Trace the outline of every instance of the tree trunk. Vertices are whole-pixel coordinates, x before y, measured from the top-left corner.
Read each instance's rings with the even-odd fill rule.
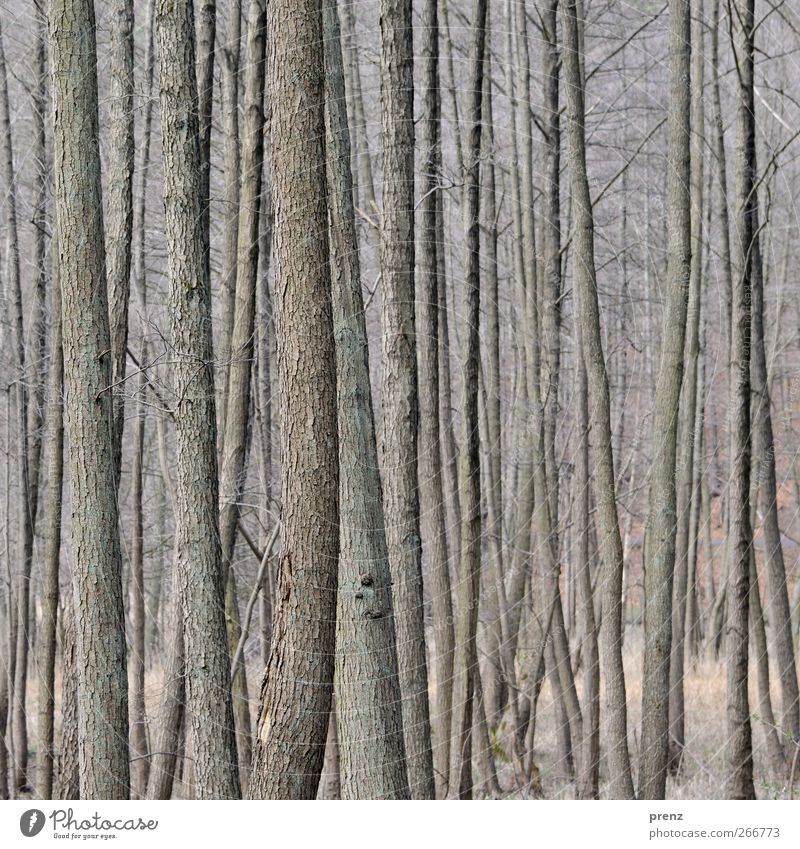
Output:
[[[134,0],[112,0],[110,7],[109,119],[106,194],[106,256],[109,322],[112,352],[112,369],[114,424],[114,467],[117,488],[120,480],[125,390],[124,384],[127,356],[133,213],[134,132]]]
[[[69,592],[65,598],[62,609],[62,658],[61,735],[57,765],[54,798],[61,800],[80,799],[79,727],[77,639],[73,593]]]
[[[617,511],[608,381],[602,343],[594,255],[594,223],[586,168],[584,83],[581,61],[579,27],[575,0],[566,0],[562,15],[564,46],[563,57],[567,99],[568,156],[571,177],[574,231],[574,283],[577,295],[578,313],[583,335],[583,357],[588,377],[590,416],[595,472],[594,486],[603,573],[603,660],[608,718],[610,793],[611,798],[634,798],[627,739],[627,714],[624,672],[622,662],[622,609],[621,600],[624,563]]]
[[[225,630],[222,564],[218,533],[218,482],[209,277],[204,259],[208,249],[202,227],[201,160],[198,130],[198,104],[195,75],[194,25],[191,0],[158,0],[157,11],[161,89],[160,98],[165,180],[164,193],[169,279],[169,308],[172,347],[176,361],[174,373],[177,402],[174,414],[177,450],[176,512],[180,598],[184,618],[186,663],[187,720],[197,798],[238,798],[240,791],[230,687],[230,661]]]
[[[465,207],[465,323],[462,342],[462,440],[459,471],[461,514],[461,535],[459,573],[459,596],[455,656],[455,677],[453,693],[453,750],[450,774],[450,794],[462,799],[472,798],[472,733],[474,696],[481,686],[475,682],[479,674],[476,639],[479,603],[481,560],[480,446],[479,439],[478,398],[480,362],[480,171],[483,83],[486,37],[487,0],[474,0],[470,48],[469,111],[470,130],[466,164]]]
[[[690,0],[671,0],[669,7],[669,79],[667,185],[667,286],[660,366],[656,383],[653,429],[654,454],[651,463],[645,575],[645,637],[642,694],[642,729],[639,778],[639,799],[665,799],[669,750],[670,657],[672,641],[672,595],[676,561],[677,504],[676,483],[677,429],[683,371],[686,320],[690,283],[691,242],[690,110],[691,94],[690,61]],[[679,613],[685,612],[685,560],[677,566],[683,575]],[[681,619],[679,640],[681,653],[683,648]]]
[[[251,0],[247,16],[245,81],[244,86],[244,124],[242,136],[241,181],[235,298],[231,331],[228,337],[231,359],[227,373],[225,432],[221,450],[222,455],[220,489],[220,536],[226,584],[226,605],[230,646],[235,647],[240,632],[238,604],[234,589],[233,563],[239,498],[244,479],[251,407],[251,383],[254,342],[255,301],[258,271],[261,186],[263,169],[265,52],[266,46],[266,12],[263,0]],[[238,751],[243,783],[250,766],[252,747],[245,667],[243,665],[233,682]]]
[[[409,785],[412,798],[427,799],[435,797],[431,743],[423,607],[417,454],[418,402],[414,294],[414,202],[413,33],[411,0],[380,0],[382,136],[383,142],[383,204],[380,259],[383,289],[382,344],[382,386],[383,420],[382,461],[387,544],[392,581],[400,682],[403,699],[403,721]]]
[[[680,449],[676,472],[676,487],[677,521],[672,622],[672,635],[669,677],[669,768],[676,772],[680,766],[685,741],[684,718],[684,669],[686,642],[686,615],[690,588],[689,579],[690,524],[698,494],[694,487],[697,447],[701,438],[695,431],[697,399],[700,314],[702,277],[704,116],[703,109],[703,36],[704,32],[703,0],[692,0],[691,42],[691,213],[691,250],[687,325],[685,345],[685,378],[683,382]]]
[[[171,799],[176,773],[176,764],[182,729],[185,723],[185,657],[183,616],[181,606],[178,568],[178,552],[176,543],[173,561],[172,590],[172,610],[170,620],[170,640],[165,649],[166,655],[161,696],[156,725],[151,737],[150,767],[146,795],[147,799]]]
[[[752,325],[751,356],[753,457],[756,471],[753,510],[760,502],[765,550],[764,566],[766,575],[767,605],[770,615],[781,694],[781,727],[788,755],[793,754],[792,744],[800,743],[800,705],[786,573],[779,522],[775,456],[776,452],[771,413],[771,393],[768,379],[764,325],[764,276],[758,223],[759,217],[757,208],[754,212],[754,228],[750,252],[752,265]],[[756,173],[755,160],[751,172]]]
[[[111,373],[100,168],[94,7],[88,0],[54,0],[49,18],[55,100],[55,189],[62,297],[65,405],[69,444],[72,517],[72,561],[76,610],[80,775],[82,799],[120,799],[129,795],[128,717],[125,631],[113,447],[113,411],[110,391]]]
[[[55,752],[54,743],[55,664],[57,636],[56,632],[59,598],[59,585],[63,468],[63,412],[62,403],[63,359],[61,329],[61,302],[57,262],[54,261],[51,283],[49,346],[50,360],[48,379],[46,420],[48,455],[47,482],[47,499],[44,506],[44,543],[42,586],[42,616],[38,639],[40,647],[38,661],[38,728],[36,780],[37,799],[52,799]],[[55,258],[57,249],[55,237],[51,243]]]
[[[427,556],[431,585],[434,631],[434,663],[436,687],[434,734],[434,767],[440,796],[447,793],[449,770],[452,703],[454,635],[452,598],[447,543],[439,410],[440,398],[439,349],[439,290],[446,282],[439,278],[439,253],[446,247],[437,240],[437,195],[441,190],[441,103],[439,85],[438,3],[432,0],[425,4],[423,22],[425,79],[423,93],[424,109],[422,124],[425,161],[421,227],[418,240],[424,247],[420,254],[417,297],[420,313],[418,341],[419,357],[420,414],[419,431],[419,476],[423,541]]]
[[[14,753],[12,782],[15,790],[21,792],[27,785],[28,757],[27,714],[26,710],[29,636],[29,606],[31,562],[35,508],[32,498],[27,431],[27,382],[17,205],[17,176],[15,167],[7,75],[2,30],[0,26],[0,145],[0,172],[4,185],[8,187],[5,203],[6,255],[5,275],[13,334],[16,374],[8,390],[9,405],[13,394],[15,413],[17,480],[19,491],[16,565],[11,578],[10,632],[13,643],[10,670],[11,729]]]
[[[145,697],[146,646],[145,641],[144,532],[143,525],[143,463],[146,428],[146,404],[145,400],[148,378],[144,367],[149,358],[147,315],[146,238],[145,227],[150,156],[153,103],[152,99],[155,57],[155,0],[149,0],[147,14],[147,45],[144,66],[146,99],[143,110],[143,121],[138,170],[140,184],[138,201],[135,212],[135,228],[136,245],[134,274],[138,292],[141,329],[141,346],[139,352],[140,371],[136,382],[138,399],[134,430],[133,461],[131,471],[131,494],[134,517],[131,547],[131,616],[133,656],[131,664],[132,691],[131,698],[132,795],[137,798],[143,798],[147,789],[149,765]]]
[[[352,194],[349,129],[347,123],[339,21],[335,0],[323,0],[326,80],[326,134],[333,314],[336,341],[339,450],[340,555],[338,592],[335,689],[339,716],[337,724],[342,796],[346,799],[408,798],[409,792],[405,756],[392,598],[369,375],[368,350]]]
[[[228,36],[228,45],[222,52],[221,74],[224,144],[224,238],[223,267],[219,293],[219,342],[217,350],[222,363],[221,376],[218,387],[218,434],[224,437],[229,373],[231,358],[231,337],[233,328],[235,295],[237,275],[240,189],[239,84],[241,49],[242,0],[234,0],[229,9]]]
[[[280,561],[272,649],[264,678],[249,793],[251,798],[315,798],[322,769],[331,703],[334,663],[338,545],[338,458],[335,351],[331,310],[325,174],[324,65],[321,7],[319,0],[270,0],[268,7],[268,95],[272,110],[271,134],[273,158],[275,305],[281,423],[283,548]],[[308,104],[306,109],[296,109],[296,102]]]
[[[730,518],[729,523],[726,650],[727,680],[727,761],[726,792],[730,799],[754,799],[752,741],[748,694],[748,610],[750,586],[750,550],[752,543],[749,496],[751,467],[750,422],[750,364],[752,251],[757,200],[754,182],[755,149],[753,32],[754,22],[754,0],[734,0],[733,31],[738,76],[737,97],[736,200],[731,338],[732,373]]]
[[[575,477],[578,544],[578,589],[582,622],[581,658],[584,669],[584,732],[582,753],[577,781],[577,796],[583,799],[599,799],[600,733],[600,675],[599,654],[591,575],[590,536],[593,530],[593,518],[590,510],[589,419],[587,373],[583,358],[580,324],[576,322],[578,343],[576,367],[578,371],[577,400],[578,408],[577,447]]]

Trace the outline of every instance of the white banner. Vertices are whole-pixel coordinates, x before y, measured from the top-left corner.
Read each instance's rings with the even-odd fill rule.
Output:
[[[800,803],[787,801],[730,802],[726,801],[634,802],[576,802],[556,801],[437,803],[427,802],[287,802],[241,801],[197,802],[193,801],[71,802],[17,801],[0,803],[0,847],[32,847],[91,841],[116,846],[178,849],[209,846],[237,849],[246,842],[258,847],[318,847],[336,845],[339,841],[385,849],[426,849],[446,840],[446,846],[461,840],[466,848],[512,845],[555,847],[685,847],[800,847]]]

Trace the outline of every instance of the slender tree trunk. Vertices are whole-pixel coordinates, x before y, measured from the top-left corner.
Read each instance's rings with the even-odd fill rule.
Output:
[[[29,608],[31,561],[35,510],[31,485],[27,431],[27,382],[17,205],[17,185],[6,66],[2,30],[0,26],[0,154],[0,173],[4,185],[8,187],[5,201],[6,259],[5,280],[13,334],[16,375],[11,383],[15,413],[17,484],[19,489],[16,567],[12,570],[11,589],[10,633],[13,643],[13,654],[10,664],[11,729],[15,756],[12,765],[14,790],[21,791],[27,786],[28,756],[28,735],[26,710],[29,638]]]
[[[222,359],[221,377],[218,388],[218,403],[219,435],[224,437],[231,350],[231,337],[233,328],[235,295],[237,275],[240,190],[239,86],[241,45],[242,0],[234,0],[229,9],[228,34],[228,45],[222,52],[221,72],[224,138],[224,246],[222,278],[220,282],[219,306],[220,328],[219,333],[218,356]]]
[[[439,291],[446,281],[439,277],[439,254],[445,247],[437,240],[437,196],[441,191],[441,106],[439,82],[438,2],[432,0],[425,4],[423,17],[425,78],[423,93],[424,112],[422,120],[423,146],[425,156],[421,227],[418,240],[423,247],[420,255],[417,300],[419,307],[419,348],[420,424],[419,477],[424,546],[428,554],[434,629],[434,663],[436,687],[434,734],[434,766],[440,796],[448,791],[452,705],[454,635],[452,599],[446,532],[445,498],[443,485],[440,419],[439,320]]]
[[[767,602],[765,607],[769,610],[781,693],[781,729],[787,745],[787,753],[793,754],[792,744],[800,743],[800,703],[786,574],[779,522],[775,456],[776,452],[771,413],[771,394],[768,377],[765,344],[764,315],[764,276],[758,222],[758,209],[753,212],[754,228],[750,252],[752,265],[752,334],[751,357],[753,454],[756,484],[751,490],[754,496],[753,510],[760,502],[765,553],[764,565],[766,576]],[[755,161],[751,170],[756,173]]]
[[[106,182],[106,257],[109,321],[112,351],[112,369],[114,420],[114,469],[118,488],[120,479],[125,389],[124,384],[127,356],[128,320],[130,285],[133,213],[134,131],[134,0],[113,0],[110,4],[110,39],[108,152]]]
[[[51,285],[49,347],[50,355],[47,396],[47,413],[46,417],[48,456],[47,479],[47,499],[44,506],[44,536],[45,540],[42,581],[42,615],[38,638],[40,648],[38,662],[38,729],[36,779],[37,798],[52,799],[55,754],[54,743],[54,705],[56,644],[57,636],[56,632],[59,598],[59,580],[63,468],[63,417],[62,398],[63,358],[61,332],[61,302],[57,263],[54,261]],[[55,238],[50,244],[57,250]]]
[[[138,295],[141,329],[141,346],[139,352],[139,361],[142,366],[136,383],[138,400],[134,429],[133,461],[131,471],[131,494],[134,518],[131,548],[131,616],[133,656],[131,662],[132,691],[131,698],[132,796],[143,799],[147,788],[150,760],[148,756],[147,721],[145,704],[146,632],[144,570],[143,483],[143,464],[146,429],[146,405],[144,401],[148,378],[144,368],[149,358],[147,314],[146,243],[145,220],[150,159],[153,104],[152,98],[155,57],[155,0],[149,0],[146,19],[147,43],[144,68],[146,99],[143,109],[142,137],[137,171],[139,175],[139,196],[135,211],[135,231],[136,244],[134,273]]]
[[[198,188],[200,200],[201,227],[204,240],[204,259],[206,276],[210,276],[209,238],[210,234],[210,206],[211,138],[213,103],[214,73],[216,42],[216,19],[217,13],[216,0],[196,0],[192,0],[193,10],[193,32],[195,27],[197,46],[193,65],[196,78],[196,104],[198,125],[199,155],[199,179]]]
[[[423,607],[417,454],[418,398],[414,288],[414,200],[413,37],[411,0],[380,0],[382,136],[383,142],[383,204],[380,257],[383,284],[382,371],[383,431],[382,460],[387,543],[392,580],[400,682],[403,699],[403,721],[409,785],[412,798],[434,799],[435,791],[431,745]]]
[[[470,131],[466,165],[465,206],[464,217],[466,236],[465,242],[466,314],[462,345],[462,439],[459,474],[461,493],[461,537],[459,571],[459,597],[455,655],[455,678],[453,696],[453,750],[450,775],[450,794],[459,798],[472,798],[472,741],[473,707],[479,673],[476,638],[479,603],[481,560],[480,458],[478,404],[480,360],[480,171],[483,83],[486,37],[487,0],[474,0],[470,51],[469,110]]]
[[[170,639],[165,649],[166,655],[161,696],[152,742],[146,799],[171,799],[176,773],[176,764],[182,731],[185,721],[185,700],[186,690],[185,677],[184,630],[180,594],[180,577],[178,573],[178,552],[176,543],[173,561],[170,626]]]
[[[73,593],[69,592],[64,599],[62,610],[62,658],[61,733],[55,785],[54,798],[61,800],[80,798],[79,725],[79,706],[77,640]]]
[[[169,304],[171,343],[177,361],[175,367],[177,468],[176,505],[180,599],[184,618],[186,663],[187,719],[196,798],[238,798],[240,791],[230,687],[230,661],[225,630],[222,564],[218,533],[218,488],[209,277],[204,259],[208,247],[202,227],[203,212],[200,179],[203,171],[198,132],[194,36],[191,0],[158,0],[157,9],[161,91],[160,99],[165,179],[164,193],[169,279]]]
[[[331,310],[325,174],[324,65],[321,5],[319,0],[270,0],[268,7],[268,94],[272,110],[271,131],[273,162],[275,301],[281,419],[283,547],[279,570],[272,653],[264,676],[249,795],[253,798],[315,798],[322,769],[331,704],[334,663],[338,545],[338,464],[335,351]],[[297,101],[308,105],[303,111],[294,108]]]
[[[730,799],[754,799],[752,740],[748,694],[748,609],[750,586],[750,550],[752,543],[749,497],[751,467],[750,422],[750,364],[752,251],[757,201],[754,180],[755,145],[753,32],[754,22],[754,0],[737,0],[732,4],[734,41],[738,79],[736,104],[737,112],[735,248],[731,332],[732,375],[731,412],[732,437],[731,466],[726,648],[727,682],[727,763],[726,790]]]
[[[702,277],[704,116],[703,109],[703,0],[691,0],[691,174],[690,178],[691,210],[691,250],[687,324],[685,344],[685,376],[683,381],[680,448],[676,471],[676,501],[677,505],[671,652],[669,674],[669,768],[675,772],[679,768],[685,740],[684,721],[684,672],[687,602],[689,590],[689,531],[697,495],[694,489],[696,446],[700,438],[695,431],[697,396],[700,314]]]
[[[125,799],[129,793],[127,680],[121,567],[113,447],[113,411],[110,391],[111,371],[100,172],[94,7],[88,0],[53,0],[49,21],[54,73],[55,128],[55,190],[62,298],[64,367],[66,418],[69,437],[72,516],[72,562],[76,611],[80,774],[82,799]]]
[[[222,447],[220,491],[220,536],[226,583],[226,608],[228,615],[229,641],[233,651],[240,634],[238,603],[236,599],[233,567],[239,499],[246,467],[245,463],[250,431],[252,360],[253,362],[255,302],[258,271],[261,186],[263,167],[265,54],[266,46],[266,10],[263,0],[251,0],[247,16],[245,81],[244,86],[244,124],[242,137],[241,182],[235,298],[231,331],[228,337],[231,359],[227,373],[225,431]],[[244,664],[234,678],[234,708],[240,769],[244,781],[250,766],[252,750],[250,720],[245,669]]]
[[[581,332],[579,323],[577,329],[578,348],[577,357],[578,382],[576,396],[578,407],[578,424],[576,437],[579,441],[576,457],[575,483],[577,495],[576,509],[578,541],[578,587],[582,624],[581,656],[584,669],[584,727],[583,748],[577,780],[577,796],[583,799],[599,799],[600,733],[600,664],[591,574],[590,535],[593,529],[593,519],[590,512],[589,493],[590,480],[589,465],[589,419],[587,373],[583,359]]]
[[[401,704],[390,577],[369,374],[368,350],[352,192],[350,137],[347,122],[340,30],[336,0],[323,0],[326,82],[326,143],[330,221],[333,318],[336,337],[339,450],[340,555],[338,592],[335,689],[339,715],[338,724],[332,713],[331,725],[338,731],[342,798],[409,798],[404,746]]]
[[[584,83],[581,61],[579,27],[575,0],[565,0],[562,17],[564,45],[563,57],[567,98],[568,158],[571,176],[574,232],[574,273],[579,315],[583,336],[583,357],[588,377],[590,417],[595,468],[595,495],[603,575],[603,659],[608,719],[610,792],[611,798],[633,798],[633,792],[627,738],[627,713],[622,655],[622,612],[621,599],[624,564],[616,502],[608,381],[602,343],[594,257],[594,223],[586,168]]]
[[[0,800],[6,800],[10,799],[8,779],[8,772],[9,762],[6,735],[9,702],[8,683],[7,655],[5,652],[0,658]]]
[[[675,569],[677,519],[676,470],[678,416],[683,372],[687,305],[690,283],[691,240],[690,113],[691,91],[690,64],[690,0],[671,0],[669,7],[669,79],[667,185],[667,289],[660,366],[656,384],[653,435],[654,452],[651,464],[645,576],[645,636],[642,705],[642,729],[639,782],[639,797],[645,799],[665,799],[669,744],[669,711],[670,657],[672,641],[672,594]],[[679,615],[685,611],[685,560],[678,566],[684,579],[678,583],[682,594]],[[679,640],[681,653],[683,648],[681,619]]]

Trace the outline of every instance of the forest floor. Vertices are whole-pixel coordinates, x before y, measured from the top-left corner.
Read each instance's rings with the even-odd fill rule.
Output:
[[[703,652],[695,665],[687,665],[685,676],[685,727],[686,743],[682,767],[678,776],[668,776],[667,798],[688,800],[725,799],[724,777],[726,772],[726,674],[723,656],[717,661]],[[575,799],[574,785],[561,779],[556,748],[555,713],[549,682],[545,681],[539,702],[535,759],[540,769],[544,798]],[[630,755],[635,778],[641,722],[642,651],[642,630],[640,626],[630,625],[626,628],[625,645],[623,656],[626,676]],[[763,725],[758,714],[755,672],[751,667],[749,692],[753,740],[754,780],[758,799],[790,799],[787,781],[772,774],[769,768]],[[770,676],[773,707],[777,716],[780,705],[776,670],[772,667]],[[607,777],[604,757],[601,762],[600,785],[600,798],[607,798]],[[603,738],[603,694],[601,690],[601,747]],[[580,674],[576,682],[579,694],[582,699],[582,679]],[[800,789],[800,781],[795,779],[795,797]]]
[[[690,800],[725,799],[726,677],[723,657],[716,660],[703,653],[695,665],[687,665],[685,684],[686,722],[686,748],[680,775],[668,777],[667,798]],[[549,682],[544,680],[538,706],[534,760],[539,768],[543,794],[546,799],[575,799],[574,784],[564,779],[557,752],[555,709]],[[624,657],[627,691],[630,754],[635,777],[641,721],[641,626],[629,624],[626,630]],[[753,738],[754,778],[758,799],[792,799],[786,779],[772,774],[769,768],[763,727],[758,713],[754,671],[751,671],[750,701]],[[507,724],[502,721],[497,733],[496,761],[504,798],[521,798],[514,786],[512,769],[506,755]],[[263,668],[259,657],[253,655],[247,663],[251,718],[255,718]],[[147,716],[156,718],[162,683],[160,667],[148,670],[146,681]],[[773,706],[777,715],[780,702],[775,669],[770,669]],[[30,716],[37,716],[35,679],[29,683],[28,704]],[[59,722],[61,681],[56,679],[56,741],[60,738]],[[600,787],[601,799],[607,796],[606,762],[601,760]],[[34,766],[36,745],[35,728],[30,728],[30,764]],[[189,788],[177,780],[173,798],[187,798]],[[580,673],[576,680],[579,697],[583,698],[583,681]],[[795,797],[800,795],[800,775],[795,781]],[[601,690],[601,742],[604,737]]]

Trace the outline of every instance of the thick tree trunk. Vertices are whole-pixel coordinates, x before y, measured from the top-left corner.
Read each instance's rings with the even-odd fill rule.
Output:
[[[417,454],[418,400],[414,288],[414,198],[413,37],[411,0],[380,0],[382,136],[383,142],[383,204],[380,257],[383,291],[382,342],[382,387],[383,421],[382,460],[387,543],[392,580],[401,691],[403,695],[403,721],[409,785],[412,798],[434,798],[435,790],[431,744],[423,607]]]
[[[106,285],[100,168],[94,8],[88,0],[53,0],[49,18],[55,107],[55,190],[62,298],[65,408],[69,438],[72,515],[72,559],[76,613],[80,775],[82,799],[119,799],[129,795],[128,718],[125,632],[113,448],[110,345]]]
[[[324,65],[321,5],[319,0],[270,0],[268,7],[268,94],[272,110],[271,133],[273,158],[275,305],[281,422],[283,548],[280,562],[272,648],[263,683],[249,794],[253,798],[315,798],[322,769],[331,704],[334,663],[338,545],[338,457],[335,352],[331,308],[325,172]],[[294,108],[297,102],[307,104],[305,109]]]
[[[208,247],[202,227],[201,160],[198,132],[198,104],[195,74],[194,25],[191,0],[158,0],[157,13],[160,67],[162,140],[165,176],[164,196],[169,276],[169,308],[177,404],[174,413],[177,450],[176,508],[180,597],[184,620],[186,658],[187,726],[193,761],[194,790],[198,798],[237,798],[240,794],[230,683],[230,661],[225,630],[222,564],[218,533],[218,485],[209,274],[204,259]]]

